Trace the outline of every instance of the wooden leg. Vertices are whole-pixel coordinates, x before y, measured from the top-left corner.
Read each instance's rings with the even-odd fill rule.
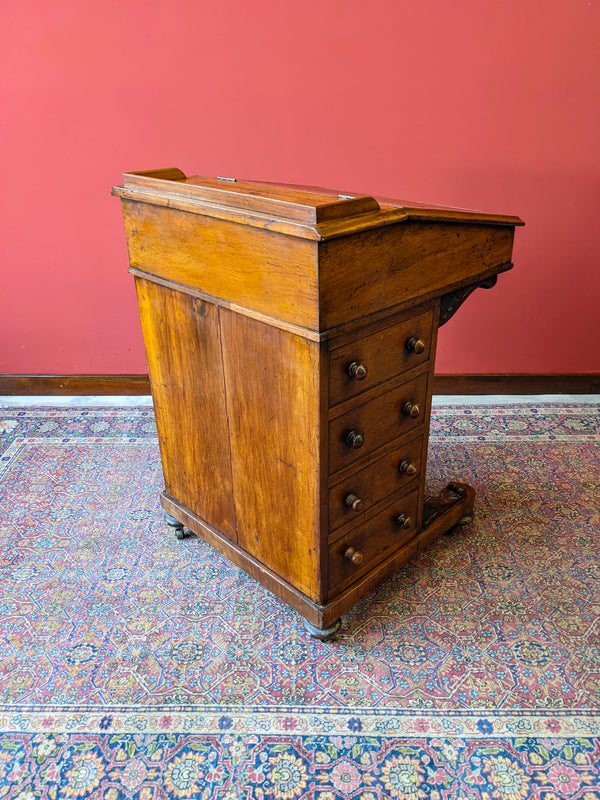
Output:
[[[178,540],[181,540],[185,538],[184,525],[172,516],[165,512],[164,515],[165,520],[168,526],[174,529],[175,535]]]
[[[321,641],[329,641],[339,629],[341,624],[341,620],[339,617],[332,625],[326,628],[320,628],[313,625],[304,618],[303,621],[305,630],[313,637]]]

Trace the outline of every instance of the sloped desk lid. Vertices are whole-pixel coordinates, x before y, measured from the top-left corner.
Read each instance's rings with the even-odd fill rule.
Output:
[[[125,173],[123,177],[123,186],[113,187],[112,193],[124,199],[164,206],[207,216],[215,217],[310,239],[323,240],[411,219],[515,226],[523,224],[518,216],[494,215],[421,203],[407,202],[334,191],[320,188],[261,182],[240,181],[228,178],[187,177],[178,167],[159,170]]]

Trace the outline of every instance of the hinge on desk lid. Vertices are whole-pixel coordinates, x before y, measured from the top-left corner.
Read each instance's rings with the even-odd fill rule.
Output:
[[[236,182],[236,178],[229,177],[217,176],[217,180],[228,182]]]

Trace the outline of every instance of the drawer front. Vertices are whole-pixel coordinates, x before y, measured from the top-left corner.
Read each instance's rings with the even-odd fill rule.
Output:
[[[418,491],[414,491],[391,504],[349,534],[342,536],[329,547],[329,585],[331,590],[345,582],[361,576],[408,541],[415,535],[418,495]]]
[[[329,426],[329,472],[332,474],[385,444],[411,431],[421,424],[425,417],[427,409],[427,373],[416,378],[372,399],[367,403],[359,406],[330,421]]]
[[[330,407],[335,405],[427,361],[430,355],[433,315],[431,311],[331,350],[330,357],[329,385]]]
[[[344,524],[361,523],[369,516],[373,507],[390,495],[407,487],[420,476],[423,438],[419,436],[403,444],[376,461],[331,488],[329,492],[329,531],[334,530]]]

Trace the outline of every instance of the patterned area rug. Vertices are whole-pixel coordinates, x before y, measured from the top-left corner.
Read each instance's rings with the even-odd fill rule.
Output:
[[[475,522],[440,540],[345,615],[337,640],[325,644],[308,638],[297,615],[197,537],[177,541],[164,524],[157,499],[162,483],[153,415],[149,408],[0,409],[0,798],[37,800],[46,798],[276,800],[403,800],[600,798],[600,413],[598,405],[435,407],[428,470],[433,491],[455,478],[473,483],[477,493]]]

